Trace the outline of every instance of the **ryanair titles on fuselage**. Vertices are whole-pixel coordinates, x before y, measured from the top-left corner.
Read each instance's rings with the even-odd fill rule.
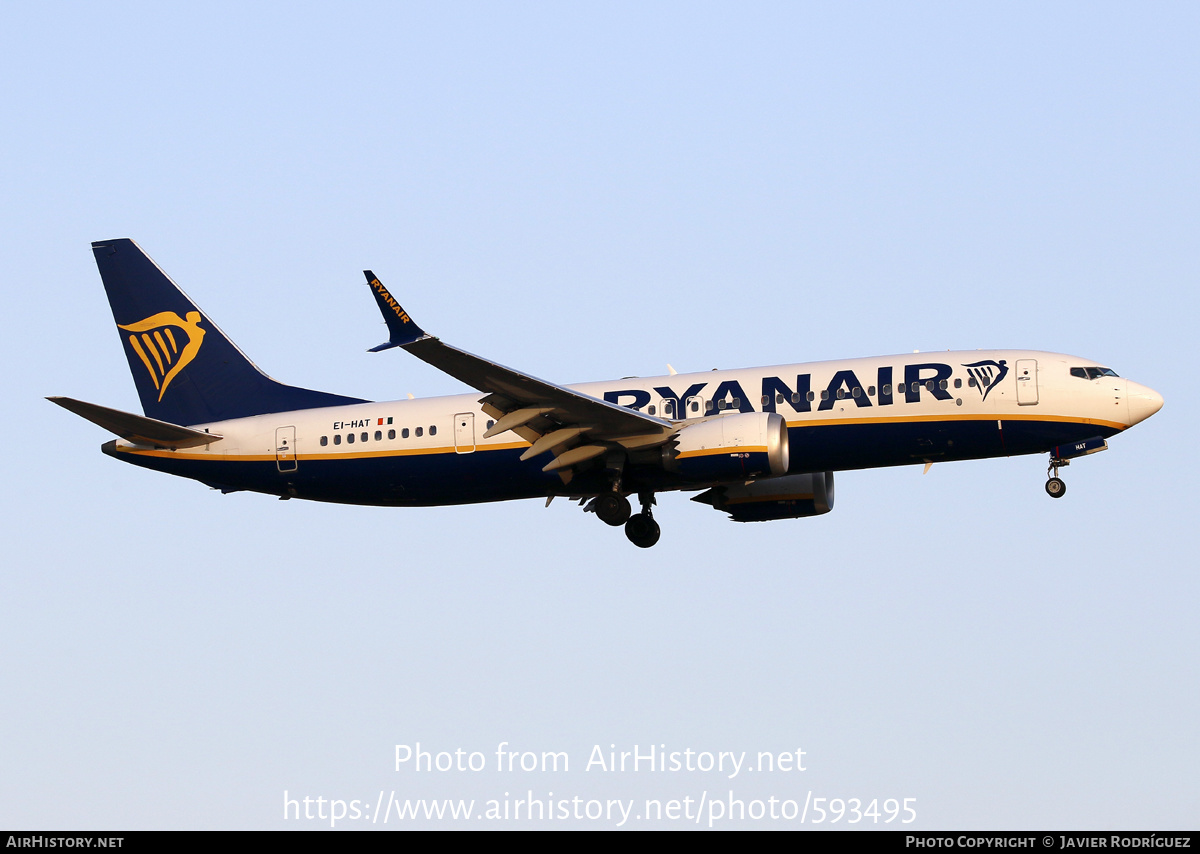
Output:
[[[755,389],[758,405],[740,379],[722,379],[709,391],[712,382],[696,382],[683,389],[664,384],[653,386],[651,390],[633,388],[604,391],[603,398],[608,402],[641,410],[651,405],[655,398],[668,403],[667,410],[689,418],[696,414],[688,409],[688,402],[696,397],[703,401],[708,411],[775,412],[780,405],[788,405],[793,412],[830,411],[840,401],[853,403],[860,408],[891,405],[898,402],[919,403],[923,393],[937,400],[955,400],[960,404],[964,386],[975,389],[983,400],[1010,373],[1006,359],[978,361],[961,366],[968,375],[967,383],[954,378],[955,366],[938,362],[909,363],[898,369],[890,365],[858,369],[865,374],[861,378],[853,367],[836,370],[823,388],[814,389],[811,373],[796,373],[794,382],[775,375],[764,375]]]
[[[1044,364],[1057,356],[1047,353],[990,352],[994,358],[962,362],[956,378],[953,364],[928,361],[897,366],[868,361],[801,364],[754,369],[720,370],[716,379],[700,381],[705,373],[629,379],[644,387],[612,388],[622,381],[584,383],[573,387],[614,404],[676,420],[733,412],[820,413],[851,403],[860,409],[933,400],[963,405],[967,393],[979,402],[994,399],[999,385],[1011,373],[1009,365],[1015,357],[1041,358]],[[394,424],[390,412],[381,418],[377,403],[370,410],[357,412],[353,418],[341,417],[330,425],[334,432]],[[402,404],[437,404],[443,398],[429,398]],[[831,376],[822,386],[821,377]],[[459,407],[473,408],[464,401]],[[826,366],[833,374],[820,370]]]

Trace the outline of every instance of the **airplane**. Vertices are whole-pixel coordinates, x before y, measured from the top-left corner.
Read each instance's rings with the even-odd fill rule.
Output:
[[[622,527],[633,545],[649,549],[661,536],[652,511],[658,492],[684,491],[740,523],[824,515],[834,507],[834,471],[998,457],[1049,453],[1046,493],[1060,499],[1066,492],[1058,468],[1107,448],[1107,439],[1148,418],[1164,405],[1161,395],[1092,360],[1041,351],[993,350],[901,355],[639,378],[565,386],[542,380],[453,347],[424,332],[370,270],[364,274],[390,334],[372,353],[398,347],[476,389],[475,393],[380,403],[283,384],[262,373],[131,239],[114,239],[91,244],[144,412],[143,416],[64,397],[47,398],[120,437],[101,446],[103,453],[125,462],[202,482],[224,493],[251,491],[275,496],[362,505],[433,506],[532,498],[570,498],[611,526]],[[637,496],[641,510],[633,514],[629,496]]]

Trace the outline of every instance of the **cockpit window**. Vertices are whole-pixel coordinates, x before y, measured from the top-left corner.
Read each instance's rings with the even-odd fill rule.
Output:
[[[1074,367],[1070,369],[1070,376],[1093,380],[1103,377],[1119,377],[1111,368],[1095,367]]]

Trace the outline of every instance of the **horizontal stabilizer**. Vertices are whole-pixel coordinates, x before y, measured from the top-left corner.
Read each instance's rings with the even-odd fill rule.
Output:
[[[47,397],[48,400],[127,440],[140,444],[169,448],[184,448],[210,444],[221,439],[220,435],[205,432],[65,397]]]

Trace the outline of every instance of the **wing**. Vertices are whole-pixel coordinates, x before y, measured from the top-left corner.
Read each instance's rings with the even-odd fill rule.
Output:
[[[669,421],[654,417],[527,375],[449,345],[424,332],[401,307],[370,270],[364,273],[389,329],[389,341],[370,349],[375,352],[399,346],[426,362],[486,394],[480,401],[483,411],[497,420],[484,434],[485,439],[510,430],[532,445],[522,456],[523,460],[549,452],[555,456],[542,470],[561,472],[568,481],[572,469],[609,452],[652,446],[666,442],[675,430]]]

